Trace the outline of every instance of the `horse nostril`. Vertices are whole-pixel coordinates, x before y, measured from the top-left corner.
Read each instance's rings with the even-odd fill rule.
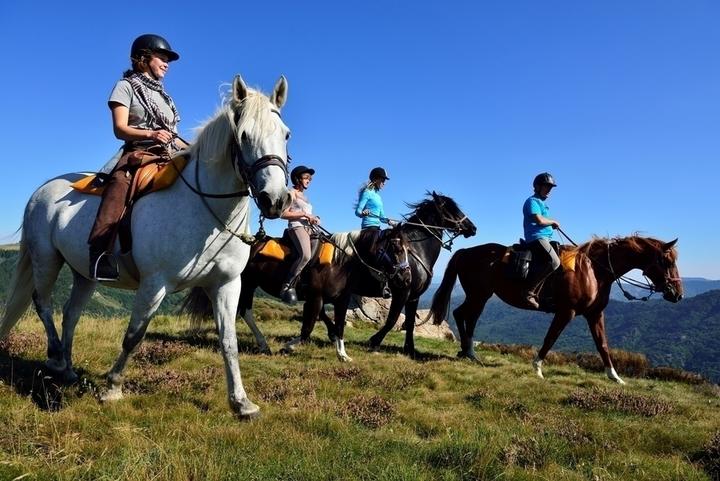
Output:
[[[269,210],[272,206],[272,201],[269,194],[267,192],[263,191],[258,194],[257,199],[258,205],[260,206],[261,210],[265,211]]]

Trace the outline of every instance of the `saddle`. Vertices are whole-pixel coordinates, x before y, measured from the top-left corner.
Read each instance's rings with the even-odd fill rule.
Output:
[[[281,261],[292,258],[294,253],[290,239],[285,232],[282,238],[271,238],[259,246],[255,254]],[[309,265],[315,261],[322,265],[328,265],[332,263],[335,251],[335,246],[331,243],[323,239],[321,239],[314,251],[311,260],[308,264]]]
[[[555,303],[552,297],[552,287],[561,272],[575,272],[577,250],[573,247],[560,244],[552,240],[551,245],[560,258],[561,265],[557,270],[549,275],[542,284],[539,289],[538,296],[538,301],[540,305],[540,310],[547,312],[553,312],[555,308]],[[504,273],[507,278],[515,281],[522,282],[526,280],[529,274],[536,266],[533,261],[532,248],[522,240],[518,243],[508,247],[501,261],[504,265]]]
[[[186,154],[178,155],[170,159],[149,153],[143,153],[141,162],[134,175],[132,184],[130,188],[133,202],[150,193],[170,187],[177,179],[189,160]],[[104,178],[107,174],[90,174],[71,184],[73,188],[81,192],[92,195],[102,195],[105,187]]]

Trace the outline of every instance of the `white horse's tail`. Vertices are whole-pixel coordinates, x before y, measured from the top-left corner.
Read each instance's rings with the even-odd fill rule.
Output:
[[[6,307],[5,311],[0,322],[0,339],[5,338],[27,309],[32,299],[32,294],[34,290],[33,274],[30,256],[25,240],[24,231],[21,238],[16,268],[13,277],[9,285]]]

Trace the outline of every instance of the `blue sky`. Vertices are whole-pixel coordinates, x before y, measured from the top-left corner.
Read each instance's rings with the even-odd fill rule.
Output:
[[[289,79],[289,99],[282,116],[293,131],[290,147],[295,162],[310,165],[318,170],[308,195],[329,231],[350,230],[360,225],[352,210],[358,188],[372,167],[385,166],[391,178],[382,194],[391,218],[406,212],[405,203],[419,200],[428,188],[453,196],[479,228],[476,237],[456,242],[456,248],[489,242],[513,243],[522,233],[521,207],[535,174],[550,170],[559,184],[549,201],[551,213],[574,240],[585,241],[592,235],[626,235],[636,232],[668,240],[679,237],[681,275],[720,279],[720,258],[716,251],[720,230],[713,202],[720,178],[720,28],[720,3],[709,1],[530,1],[248,2],[175,2],[158,4],[154,13],[147,2],[122,2],[111,7],[99,2],[3,2],[0,6],[0,53],[4,66],[0,81],[0,128],[5,168],[1,179],[0,243],[13,242],[27,197],[45,180],[64,172],[98,169],[120,145],[113,135],[106,101],[111,88],[127,66],[130,42],[139,34],[151,32],[165,36],[182,57],[172,65],[165,82],[182,115],[181,132],[192,138],[192,128],[212,114],[219,103],[221,86],[239,72],[249,84],[268,92],[281,73]],[[276,221],[270,231],[279,233],[283,223]],[[443,269],[448,255],[443,255],[437,269]]]

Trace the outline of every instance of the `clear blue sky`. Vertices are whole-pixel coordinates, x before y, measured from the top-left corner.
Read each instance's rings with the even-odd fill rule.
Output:
[[[248,83],[268,92],[281,73],[289,79],[289,99],[282,115],[294,133],[289,147],[296,162],[313,166],[318,171],[308,194],[326,228],[335,231],[351,230],[360,224],[352,211],[357,189],[373,166],[385,166],[391,178],[382,194],[391,218],[407,211],[403,202],[420,200],[427,188],[453,196],[478,226],[477,237],[456,242],[456,248],[488,242],[513,243],[521,234],[521,204],[531,192],[532,177],[543,170],[551,171],[559,185],[549,201],[552,214],[574,240],[585,241],[592,235],[627,235],[636,231],[667,240],[679,237],[681,275],[720,279],[720,257],[717,252],[720,229],[715,203],[720,175],[720,3],[712,1],[531,1],[189,2],[68,2],[41,1],[0,3],[0,55],[4,66],[0,81],[0,131],[5,175],[1,177],[0,243],[15,241],[26,199],[44,180],[65,172],[98,169],[120,144],[113,136],[106,101],[111,87],[128,65],[129,45],[138,34],[161,33],[182,56],[171,67],[165,83],[180,109],[182,134],[192,138],[192,128],[216,110],[221,84],[240,72]],[[448,259],[445,254],[438,264],[439,273]],[[276,220],[272,232],[279,232],[283,224]]]

